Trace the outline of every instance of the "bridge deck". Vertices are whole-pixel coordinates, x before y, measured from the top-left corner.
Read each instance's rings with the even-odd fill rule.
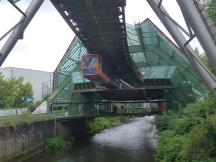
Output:
[[[76,92],[81,93],[84,95],[91,96],[92,94],[96,94],[107,100],[120,101],[138,100],[149,100],[164,99],[164,90],[162,89],[149,89],[137,88],[135,89],[116,89],[108,90],[110,89],[100,90],[95,89],[93,90],[87,90],[75,91],[76,94]]]

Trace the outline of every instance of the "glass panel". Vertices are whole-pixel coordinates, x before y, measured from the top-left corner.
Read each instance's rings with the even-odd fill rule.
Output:
[[[97,66],[97,56],[95,55],[84,55],[82,59],[83,69],[96,68]]]

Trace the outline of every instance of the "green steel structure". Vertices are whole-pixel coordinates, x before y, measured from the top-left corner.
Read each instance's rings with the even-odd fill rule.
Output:
[[[154,99],[161,99],[167,103],[168,107],[172,107],[181,104],[193,102],[207,92],[206,88],[192,68],[190,64],[178,47],[165,35],[159,30],[157,26],[147,19],[141,23],[134,25],[127,24],[126,27],[128,48],[130,56],[135,64],[137,70],[141,74],[142,84],[130,89],[122,90],[114,89],[116,90],[98,89],[96,88],[94,82],[87,80],[80,75],[80,63],[81,57],[88,51],[78,37],[74,38],[54,73],[53,93],[49,99],[48,106],[51,108],[62,106],[69,108],[70,114],[77,115],[91,115],[95,114],[95,108],[96,108],[111,102],[117,102],[122,106],[133,105],[132,102],[137,102],[138,105],[150,98],[153,102]],[[138,114],[143,114],[141,110]],[[116,57],[116,59],[122,59],[117,57]]]
[[[130,57],[127,42],[127,38],[125,20],[125,12],[124,8],[126,4],[126,0],[75,0],[66,0],[62,1],[58,0],[51,0],[54,5],[70,27],[74,32],[86,48],[88,53],[101,55],[102,57],[103,66],[109,74],[114,78],[111,79],[119,78],[119,77],[128,83],[134,85],[141,85],[141,79],[140,73],[136,72],[136,67]],[[112,66],[109,65],[112,64]]]
[[[145,21],[137,25],[127,25],[128,42],[130,53],[137,66],[141,71],[144,74],[144,85],[142,85],[146,88],[154,86],[158,88],[162,86],[164,80],[170,81],[170,85],[177,87],[168,91],[175,99],[185,103],[193,101],[197,96],[201,96],[206,90],[206,88],[203,84],[199,77],[193,70],[189,62],[184,55],[179,49],[165,34],[161,32],[159,28],[148,19],[145,20]],[[171,78],[167,79],[165,78],[169,77],[163,74],[167,73],[175,75],[175,77],[169,76]],[[175,69],[172,67],[167,66],[173,66],[177,68]],[[145,83],[149,82],[152,84],[145,84]]]

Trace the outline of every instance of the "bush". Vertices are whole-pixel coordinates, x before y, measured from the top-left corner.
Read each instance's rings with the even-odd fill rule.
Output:
[[[159,141],[157,145],[157,154],[155,156],[156,159],[161,162],[181,162],[179,152],[181,151],[183,142],[184,142],[184,136],[176,135],[173,131],[169,130],[166,130],[160,134]]]
[[[173,118],[172,114],[171,116],[170,113],[166,112],[161,115],[157,115],[155,118],[155,123],[156,127],[159,132],[165,130],[167,130],[169,125],[169,124]]]
[[[120,124],[120,119],[117,117],[111,117],[107,118],[101,117],[99,117],[95,119],[94,122],[92,122],[88,123],[88,125],[89,133],[93,134],[98,133],[105,129],[115,126]]]
[[[156,125],[159,131],[159,137],[155,157],[158,162],[166,162],[170,161],[175,162],[215,162],[216,154],[216,100],[213,98],[208,96],[202,101],[197,101],[196,103],[188,105],[187,107],[176,113],[172,112],[157,116],[155,120]]]
[[[64,140],[64,139],[60,137],[57,137],[49,139],[48,140],[45,145],[44,150],[45,148],[45,152],[54,152],[61,149],[62,148],[66,146],[70,146],[71,144],[72,143],[68,140]]]

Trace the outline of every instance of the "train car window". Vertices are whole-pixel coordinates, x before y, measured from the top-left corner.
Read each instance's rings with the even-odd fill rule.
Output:
[[[83,60],[83,68],[85,69],[88,68],[86,69],[92,68],[96,68],[97,66],[97,56],[95,55],[86,55],[84,56],[82,62]]]

